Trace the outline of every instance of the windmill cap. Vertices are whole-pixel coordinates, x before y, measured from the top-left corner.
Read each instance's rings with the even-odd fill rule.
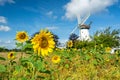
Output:
[[[87,25],[84,24],[79,27],[82,29],[90,29],[90,27],[91,26]]]

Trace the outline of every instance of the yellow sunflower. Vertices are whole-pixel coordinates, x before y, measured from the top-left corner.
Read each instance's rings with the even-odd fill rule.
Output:
[[[60,56],[55,55],[55,56],[52,57],[52,62],[55,63],[59,63],[60,61]]]
[[[21,32],[17,32],[16,36],[16,40],[20,42],[24,42],[28,40],[29,39],[28,34],[24,31],[19,31]]]
[[[15,52],[9,52],[7,56],[9,60],[10,59],[14,59],[15,58],[14,53]]]
[[[113,50],[109,47],[106,47],[105,50],[106,53],[110,53],[111,50]]]
[[[31,41],[33,45],[34,52],[39,54],[38,55],[42,54],[40,55],[44,56],[49,54],[48,53],[53,51],[53,49],[55,46],[55,44],[53,36],[49,31],[45,30],[42,30],[38,33],[40,34],[36,34]]]
[[[73,46],[73,42],[71,40],[67,42],[67,47],[71,48]]]

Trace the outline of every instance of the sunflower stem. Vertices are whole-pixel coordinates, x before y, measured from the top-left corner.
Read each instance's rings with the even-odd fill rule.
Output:
[[[23,52],[24,52],[23,48],[23,44],[22,42],[21,53],[21,60],[23,57]]]

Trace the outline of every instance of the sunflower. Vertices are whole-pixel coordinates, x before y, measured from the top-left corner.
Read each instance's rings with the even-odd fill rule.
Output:
[[[55,44],[53,36],[49,31],[45,30],[41,30],[38,34],[35,35],[31,41],[33,45],[34,52],[39,54],[38,55],[42,54],[40,55],[44,56],[49,54],[48,53],[53,51],[53,49],[55,46]]]
[[[55,55],[55,56],[52,57],[52,62],[55,63],[59,63],[60,61],[60,56]]]
[[[113,50],[109,47],[106,47],[105,50],[106,53],[110,53],[111,50]]]
[[[73,44],[72,40],[71,40],[67,42],[67,47],[71,48],[73,45]]]
[[[10,59],[14,59],[15,58],[14,53],[15,52],[9,52],[7,56],[9,60]]]
[[[21,32],[17,32],[16,36],[16,40],[20,42],[24,42],[28,40],[29,38],[26,32],[24,31],[19,31]]]

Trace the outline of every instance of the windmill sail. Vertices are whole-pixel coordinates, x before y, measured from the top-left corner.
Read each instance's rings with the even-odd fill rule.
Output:
[[[84,24],[87,19],[89,18],[90,14],[89,12],[85,17],[81,20],[80,16],[77,16],[78,24],[72,31],[71,34],[74,33],[77,28],[81,28],[79,27]]]

